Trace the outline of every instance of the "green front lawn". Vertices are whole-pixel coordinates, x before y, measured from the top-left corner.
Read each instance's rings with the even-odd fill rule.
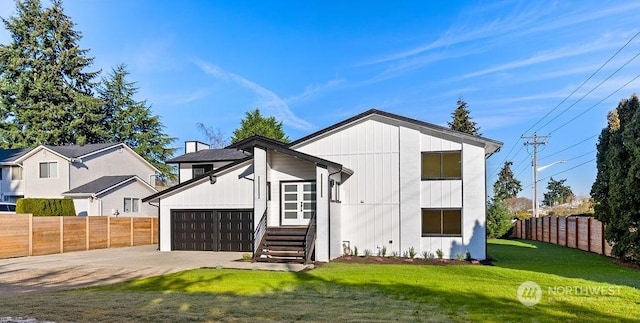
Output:
[[[0,316],[19,316],[58,321],[215,321],[219,320],[268,321],[314,320],[319,321],[517,321],[633,321],[640,317],[640,271],[618,266],[609,258],[543,243],[526,241],[494,240],[489,243],[489,252],[496,266],[444,266],[329,264],[305,273],[249,271],[219,269],[195,270],[138,280],[112,286],[37,295],[31,294],[8,299],[0,299]],[[540,284],[543,293],[540,303],[534,306],[521,305],[517,297],[517,289],[525,280]]]

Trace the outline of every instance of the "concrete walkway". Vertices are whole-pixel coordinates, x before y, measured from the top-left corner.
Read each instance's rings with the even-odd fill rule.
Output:
[[[117,283],[132,279],[158,275],[196,268],[229,268],[254,270],[299,271],[304,270],[308,266],[299,264],[256,263],[239,261],[244,253],[232,252],[207,252],[185,251],[161,252],[156,250],[156,245],[147,246],[104,249],[39,256],[5,259],[0,259],[0,297],[13,296],[17,294],[36,291],[59,290]]]

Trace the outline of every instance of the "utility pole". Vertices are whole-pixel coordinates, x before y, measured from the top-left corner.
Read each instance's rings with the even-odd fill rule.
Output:
[[[538,204],[537,199],[538,195],[537,186],[538,181],[537,176],[537,161],[538,145],[545,145],[548,143],[543,139],[549,138],[551,135],[538,135],[534,132],[533,136],[522,136],[521,138],[530,140],[524,143],[525,146],[533,146],[532,162],[533,176],[533,191],[532,208],[533,216],[535,219],[538,215]],[[542,141],[539,140],[542,139]]]

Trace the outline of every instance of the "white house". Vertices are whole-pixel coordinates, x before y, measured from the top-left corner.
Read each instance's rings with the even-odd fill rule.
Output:
[[[14,202],[23,197],[58,198],[72,198],[78,215],[124,215],[128,216],[145,215],[154,215],[158,212],[156,207],[141,202],[142,198],[156,192],[155,186],[155,177],[160,171],[125,144],[119,143],[58,146],[42,145],[34,148],[18,149],[0,149],[0,195],[4,201]]]
[[[246,152],[238,159],[186,180],[175,186],[143,199],[160,205],[160,250],[228,250],[253,252],[258,261],[304,261],[313,257],[317,261],[328,261],[340,256],[349,249],[370,250],[373,254],[386,247],[388,255],[394,252],[402,254],[413,248],[417,253],[442,251],[445,257],[451,258],[468,250],[474,258],[482,259],[486,257],[485,227],[486,223],[486,159],[501,147],[501,142],[454,131],[435,125],[374,109],[365,112],[288,144],[254,136],[226,148]]]

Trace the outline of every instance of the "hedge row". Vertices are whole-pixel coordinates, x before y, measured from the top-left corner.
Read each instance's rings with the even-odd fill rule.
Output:
[[[32,198],[22,198],[17,201],[16,213],[29,213],[34,215],[32,216],[76,216],[75,206],[72,199]]]

